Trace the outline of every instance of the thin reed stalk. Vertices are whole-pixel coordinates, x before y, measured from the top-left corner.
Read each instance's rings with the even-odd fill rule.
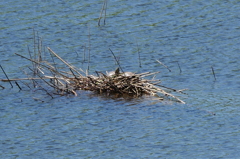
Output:
[[[102,6],[102,7],[98,21],[98,26],[102,25],[101,24],[101,20],[103,17],[104,21],[103,23],[105,26],[106,22],[106,15],[107,5],[107,1],[109,0],[104,0],[104,2]],[[104,17],[103,15],[104,12]]]

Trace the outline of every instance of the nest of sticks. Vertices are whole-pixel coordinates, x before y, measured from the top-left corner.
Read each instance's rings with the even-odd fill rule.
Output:
[[[16,81],[23,80],[29,80],[33,82],[34,87],[42,88],[49,95],[53,98],[53,94],[61,95],[65,95],[72,94],[77,96],[77,90],[87,90],[102,94],[123,96],[126,95],[134,98],[139,97],[143,95],[149,95],[154,96],[163,101],[166,97],[170,99],[182,103],[186,103],[179,98],[170,92],[174,92],[183,93],[183,90],[178,90],[166,87],[160,85],[161,81],[152,79],[146,79],[145,77],[154,75],[160,72],[148,72],[136,74],[131,72],[123,72],[118,68],[114,71],[105,73],[96,71],[96,75],[88,75],[88,72],[84,71],[73,66],[68,63],[64,60],[57,54],[48,47],[47,46],[48,51],[62,62],[64,63],[68,71],[58,70],[55,65],[50,63],[46,61],[40,60],[42,58],[35,59],[29,58],[16,53],[19,56],[32,62],[34,68],[28,68],[32,71],[31,76],[28,73],[28,78],[20,79],[3,79],[0,81],[8,82],[15,81],[19,88],[21,89],[19,85]],[[55,90],[50,93],[49,89],[44,88],[42,84],[40,84],[39,80],[46,84],[47,86],[51,87]]]

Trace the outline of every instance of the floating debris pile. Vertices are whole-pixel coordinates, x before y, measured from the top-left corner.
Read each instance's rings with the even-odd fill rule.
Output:
[[[183,90],[178,90],[166,87],[160,85],[161,81],[153,79],[146,79],[143,77],[152,76],[160,72],[147,72],[138,74],[130,72],[121,72],[119,68],[114,71],[104,73],[96,71],[96,75],[88,75],[88,73],[71,65],[64,60],[57,54],[48,47],[47,48],[50,53],[56,57],[67,66],[68,71],[60,70],[55,67],[55,64],[52,64],[49,62],[36,59],[29,58],[16,53],[19,56],[32,62],[33,64],[33,69],[29,68],[32,72],[32,76],[24,79],[9,79],[7,76],[7,79],[3,79],[0,81],[8,82],[15,81],[19,88],[20,88],[16,81],[23,80],[31,80],[35,88],[36,87],[41,88],[45,91],[53,98],[53,94],[64,95],[73,94],[77,97],[77,90],[87,90],[96,92],[100,94],[104,93],[108,95],[116,94],[120,95],[127,95],[133,97],[139,97],[143,95],[149,95],[154,96],[162,100],[166,97],[181,103],[186,103],[174,95],[169,92],[174,92],[183,93]],[[51,87],[54,89],[54,93],[50,93],[48,89],[44,88],[37,80],[43,81],[46,85]]]

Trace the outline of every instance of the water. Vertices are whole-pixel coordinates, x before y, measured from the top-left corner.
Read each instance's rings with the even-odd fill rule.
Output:
[[[168,101],[160,102],[148,97],[137,99],[115,99],[94,95],[90,92],[79,92],[78,97],[57,97],[53,99],[41,91],[25,90],[21,91],[15,86],[11,89],[9,83],[1,83],[6,89],[0,91],[1,110],[0,117],[0,151],[0,158],[143,158],[238,158],[240,145],[239,119],[239,60],[240,4],[238,0],[226,1],[215,0],[211,1],[146,1],[140,0],[136,2],[115,0],[108,3],[106,25],[98,27],[97,23],[103,1],[90,0],[81,2],[75,1],[50,1],[44,0],[20,2],[14,0],[0,3],[1,30],[0,43],[0,55],[1,63],[10,78],[25,77],[24,72],[19,70],[30,64],[29,62],[13,54],[18,53],[28,56],[27,45],[32,49],[33,37],[32,30],[33,26],[43,40],[44,46],[49,46],[62,57],[76,66],[86,69],[88,63],[82,64],[84,48],[88,51],[90,34],[91,57],[90,72],[99,71],[108,71],[117,67],[109,50],[113,50],[115,54],[121,58],[121,64],[124,70],[140,72],[149,71],[162,71],[156,78],[161,79],[163,85],[179,89],[188,88],[187,95],[181,98],[188,104],[184,105]],[[171,72],[157,63],[156,58],[171,68]],[[138,57],[138,48],[141,56],[142,68],[139,68]],[[213,67],[216,75],[216,82],[213,77],[211,67]],[[5,78],[2,72],[0,78]],[[181,68],[181,73],[178,64]]]

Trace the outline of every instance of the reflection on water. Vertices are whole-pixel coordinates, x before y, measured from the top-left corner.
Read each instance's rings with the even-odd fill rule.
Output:
[[[237,90],[239,86],[239,64],[238,60],[239,50],[239,2],[235,0],[222,2],[216,1],[148,1],[141,0],[137,2],[127,1],[109,1],[107,10],[106,25],[98,27],[97,22],[103,1],[90,0],[81,2],[73,1],[69,2],[65,1],[4,1],[0,2],[1,31],[0,42],[0,55],[1,63],[10,78],[26,77],[24,73],[18,70],[29,63],[15,56],[15,52],[28,56],[27,45],[33,50],[32,30],[33,26],[43,40],[43,45],[51,48],[67,61],[86,70],[88,62],[83,63],[84,52],[91,52],[90,72],[114,70],[117,66],[110,52],[109,47],[120,59],[121,65],[125,71],[139,72],[152,71],[162,71],[156,78],[162,79],[162,84],[174,88],[180,89],[189,88],[188,94],[182,98],[187,104],[183,105],[168,101],[160,102],[148,97],[136,99],[112,98],[94,95],[90,92],[80,92],[78,97],[59,97],[52,99],[42,92],[31,90],[19,92],[18,88],[10,89],[9,83],[0,83],[8,89],[1,90],[0,125],[1,154],[1,158],[237,158],[239,154],[239,94]],[[156,59],[167,65],[171,70],[171,72],[155,61]],[[140,53],[142,65],[139,69],[138,52]],[[213,77],[211,67],[213,67],[216,75],[216,82]],[[6,78],[1,73],[0,78]]]

